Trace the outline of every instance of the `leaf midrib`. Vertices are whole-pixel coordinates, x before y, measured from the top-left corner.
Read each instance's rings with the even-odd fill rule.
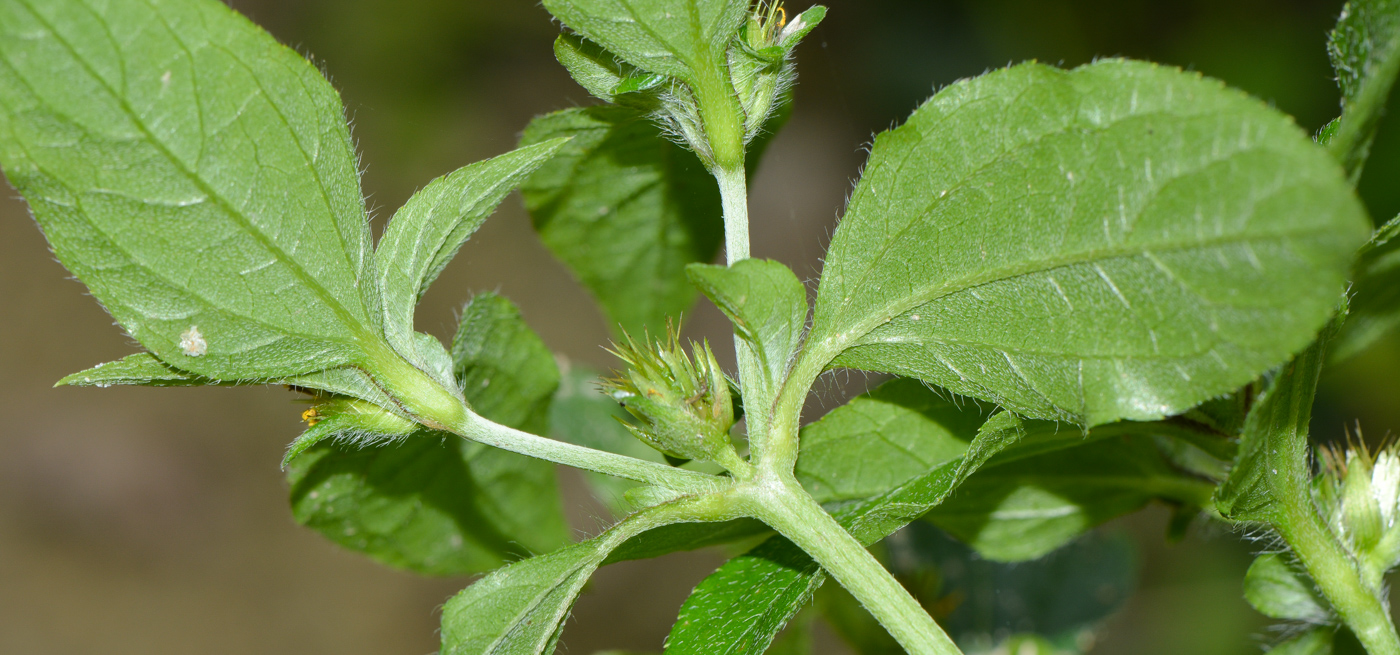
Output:
[[[161,140],[157,139],[139,115],[132,108],[124,95],[118,93],[108,83],[55,27],[39,12],[32,5],[29,0],[17,0],[22,3],[36,21],[42,25],[57,43],[61,45],[92,79],[114,99],[122,110],[145,137],[174,167],[204,193],[232,219],[275,257],[320,298],[355,335],[361,339],[372,338],[342,304],[313,277],[238,211],[220,194],[200,176],[187,168]],[[271,99],[259,84],[259,92],[272,105]],[[234,313],[242,318],[261,323],[255,319]],[[185,43],[176,36],[176,41],[185,49]],[[195,295],[211,307],[218,307]],[[285,123],[286,119],[278,110],[278,115]],[[287,333],[282,328],[276,331]],[[171,285],[182,289],[181,285]],[[239,60],[240,67],[245,65]],[[36,93],[35,98],[42,97]],[[228,311],[220,307],[220,311]],[[152,6],[152,11],[158,13]],[[326,339],[336,341],[340,339]]]

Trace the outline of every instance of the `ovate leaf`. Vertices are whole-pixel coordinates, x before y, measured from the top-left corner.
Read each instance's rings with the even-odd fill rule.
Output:
[[[800,453],[795,472],[806,489],[820,502],[862,500],[878,495],[945,463],[962,457],[989,413],[988,409],[972,401],[931,390],[917,380],[896,379],[833,410],[816,422],[802,429]]]
[[[963,541],[991,561],[1014,562],[1039,558],[1108,520],[1134,511],[1159,498],[1197,508],[1210,502],[1215,485],[1178,471],[1167,462],[1152,439],[1144,435],[1103,439],[1083,440],[1082,445],[999,464],[994,460],[969,477],[949,498],[924,517]]]
[[[664,508],[651,508],[630,516],[596,538],[547,554],[517,562],[494,572],[462,591],[444,606],[442,622],[442,655],[536,655],[553,653],[564,621],[587,580],[613,549],[629,538],[666,522],[658,518],[665,512]]]
[[[905,125],[880,135],[826,258],[807,354],[834,365],[900,374],[1003,405],[1022,415],[1096,425],[1124,418],[1145,420],[1173,414],[1239,387],[1305,346],[1335,308],[1353,253],[1365,238],[1367,218],[1338,166],[1285,116],[1262,103],[1198,75],[1139,62],[1105,60],[1067,72],[1030,63],[948,86],[914,113]]]
[[[744,259],[729,267],[695,263],[686,268],[689,278],[733,323],[735,332],[756,359],[761,378],[756,385],[745,379],[748,395],[745,399],[746,407],[751,407],[754,414],[767,413],[785,377],[789,361],[795,354],[803,333],[808,309],[805,288],[789,268],[774,260]]]
[[[1244,584],[1244,597],[1257,610],[1270,618],[1319,624],[1328,622],[1332,615],[1328,604],[1301,566],[1282,553],[1265,553],[1257,557],[1246,573]]]
[[[569,541],[552,464],[424,428],[388,443],[356,441],[354,433],[335,441],[321,441],[289,462],[293,511],[298,520],[338,543],[395,566],[435,575],[461,575],[487,571],[513,558],[554,550]],[[452,350],[451,371],[471,406],[481,415],[502,424],[539,433],[547,432],[548,404],[560,380],[551,353],[523,321],[513,305],[495,294],[482,294],[465,307]]]
[[[129,333],[164,363],[207,378],[234,380],[278,378],[328,368],[362,358],[361,342],[377,339],[378,308],[372,252],[353,151],[339,97],[313,65],[216,0],[118,0],[106,2],[4,0],[0,5],[0,165],[27,200],[59,259],[80,278]]]
[[[644,70],[667,75],[695,83],[698,71],[708,72],[720,66],[730,42],[745,20],[750,3],[746,0],[544,0],[546,9],[568,27],[609,50],[624,60]]]
[[[1052,652],[1079,652],[1075,642],[1093,631],[1131,596],[1137,580],[1138,558],[1131,538],[1121,533],[1094,533],[1061,550],[1037,560],[1010,565],[988,561],[924,523],[915,523],[886,540],[889,571],[910,586],[920,600],[932,608],[940,624],[966,652],[990,652],[1010,634],[1031,634],[1056,647]],[[1002,651],[1019,654],[1019,650]]]
[[[1328,40],[1328,49],[1342,94],[1342,116],[1324,131],[1324,141],[1340,159],[1348,172],[1357,178],[1367,157],[1388,97],[1400,66],[1400,0],[1353,0],[1345,4],[1340,17]]]
[[[612,324],[633,333],[661,333],[668,318],[687,310],[695,296],[683,273],[687,263],[711,261],[722,240],[721,206],[716,184],[695,155],[662,137],[658,127],[641,113],[629,108],[611,106],[569,109],[537,118],[525,130],[521,145],[540,143],[568,135],[574,138],[522,186],[525,204],[545,245],[567,265],[600,302]]]
[[[565,139],[552,139],[464,167],[432,181],[416,193],[395,213],[377,247],[385,315],[384,326],[391,342],[400,348],[402,356],[417,357],[413,343],[414,309],[424,293],[459,249],[510,192],[547,160],[564,144]]]

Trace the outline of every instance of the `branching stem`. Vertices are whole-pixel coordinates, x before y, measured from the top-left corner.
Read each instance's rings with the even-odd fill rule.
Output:
[[[751,512],[807,553],[860,602],[911,655],[961,655],[961,651],[918,602],[865,548],[832,517],[790,476],[768,477],[765,483],[748,486]]]

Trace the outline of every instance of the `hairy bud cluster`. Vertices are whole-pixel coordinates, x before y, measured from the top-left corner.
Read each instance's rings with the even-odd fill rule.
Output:
[[[1384,448],[1374,455],[1362,444],[1349,447],[1323,448],[1319,451],[1324,468],[1314,481],[1315,498],[1320,511],[1333,531],[1361,565],[1365,578],[1377,584],[1386,571],[1400,563],[1400,524],[1397,520],[1397,506],[1400,502],[1400,457],[1395,446]]]
[[[596,96],[612,103],[637,109],[650,115],[674,141],[693,150],[708,167],[715,166],[715,156],[696,90],[684,80],[638,67],[578,34],[565,34],[555,43],[556,56],[576,80]],[[764,0],[756,4],[724,53],[729,85],[742,113],[743,141],[747,143],[763,132],[764,125],[787,100],[786,94],[795,79],[792,53],[796,46],[825,17],[826,7],[816,6],[789,20],[780,2]]]
[[[735,422],[734,406],[728,378],[723,374],[708,344],[692,344],[692,353],[689,357],[681,347],[677,335],[672,331],[666,340],[639,345],[629,337],[613,352],[629,365],[628,370],[604,381],[605,392],[624,406],[640,423],[625,425],[643,442],[669,456],[684,459],[696,459],[726,463],[738,458],[728,432]]]

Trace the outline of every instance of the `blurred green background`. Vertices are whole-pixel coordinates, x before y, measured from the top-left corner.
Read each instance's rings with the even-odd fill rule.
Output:
[[[52,258],[21,202],[10,193],[0,200],[0,605],[0,653],[33,655],[95,653],[425,654],[436,650],[437,608],[468,580],[430,580],[386,569],[336,547],[292,522],[278,465],[284,446],[299,432],[298,407],[282,389],[51,389],[55,379],[138,349]],[[1324,35],[1341,7],[1336,0],[832,0],[828,20],[800,47],[796,115],[771,148],[752,188],[753,252],[783,261],[805,278],[817,276],[821,253],[874,133],[897,123],[939,86],[1027,58],[1071,67],[1105,55],[1145,58],[1201,71],[1264,98],[1313,132],[1337,113],[1337,95],[1324,50]],[[238,0],[232,5],[322,66],[344,97],[363,156],[364,184],[378,227],[419,185],[454,168],[511,149],[531,115],[592,102],[553,60],[550,45],[559,28],[538,3],[478,0]],[[1143,571],[1138,594],[1106,625],[1093,654],[1254,654],[1274,636],[1240,597],[1240,580],[1257,544],[1222,527],[1198,526],[1182,544],[1163,543],[1167,512],[1158,507],[1119,522],[1141,545]],[[418,327],[445,337],[454,326],[454,310],[475,290],[498,289],[521,306],[526,318],[553,349],[576,360],[607,367],[606,327],[587,295],[536,241],[517,199],[510,199],[476,236],[426,297]],[[679,603],[721,557],[708,551],[610,567],[599,573],[565,633],[567,652],[584,654],[608,647],[658,651]],[[1400,369],[1400,340],[1391,340],[1327,375],[1313,430],[1331,440],[1356,424],[1374,441],[1400,428],[1395,372]],[[1385,125],[1361,187],[1378,221],[1400,212],[1400,120]],[[562,472],[572,519],[581,532],[596,531],[604,515],[571,472]],[[723,318],[711,307],[697,307],[687,332],[727,342]],[[826,642],[821,653],[846,652]]]

